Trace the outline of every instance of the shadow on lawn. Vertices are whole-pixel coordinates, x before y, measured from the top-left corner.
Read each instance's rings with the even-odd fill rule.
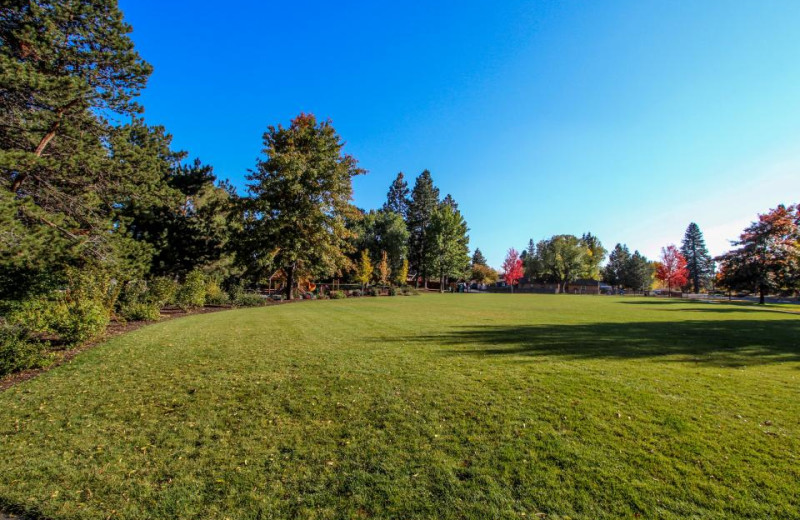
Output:
[[[574,325],[473,326],[457,328],[445,333],[413,338],[403,337],[401,341],[416,341],[455,347],[445,350],[446,355],[507,356],[552,356],[570,359],[641,359],[674,356],[670,361],[688,362],[733,367],[800,360],[800,319],[773,320],[733,320],[727,321],[692,320],[688,321],[578,324]]]

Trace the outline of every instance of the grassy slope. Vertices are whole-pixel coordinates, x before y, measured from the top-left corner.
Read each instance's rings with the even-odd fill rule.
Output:
[[[87,352],[69,364],[0,394],[0,503],[57,518],[519,518],[545,512],[548,518],[798,518],[800,507],[800,317],[776,309],[627,298],[531,295],[447,295],[315,302],[191,317],[142,329]]]

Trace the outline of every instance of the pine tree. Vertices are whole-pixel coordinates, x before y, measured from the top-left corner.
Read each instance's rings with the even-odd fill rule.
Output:
[[[407,222],[410,235],[409,242],[409,255],[412,268],[415,272],[415,278],[418,284],[420,276],[422,278],[425,286],[427,288],[428,275],[431,270],[431,256],[429,240],[430,236],[428,229],[430,225],[432,216],[439,204],[439,189],[434,186],[430,171],[424,170],[416,180],[409,204]]]
[[[391,185],[387,194],[387,200],[383,206],[383,210],[400,214],[405,219],[407,220],[409,204],[409,190],[408,185],[404,178],[404,174],[400,171]]]
[[[472,265],[487,265],[487,261],[486,259],[479,248],[476,248],[471,260]]]
[[[681,253],[686,260],[689,274],[689,279],[692,284],[695,293],[699,293],[701,289],[707,287],[714,273],[714,263],[706,247],[702,232],[697,224],[693,222],[687,227],[682,243]]]
[[[603,280],[610,285],[614,287],[622,287],[629,286],[628,273],[628,268],[630,260],[630,253],[626,245],[618,243],[610,254],[608,263],[603,270]]]
[[[357,210],[350,202],[352,195],[352,177],[364,173],[352,156],[343,153],[343,143],[329,121],[318,122],[312,114],[299,114],[287,128],[270,126],[264,136],[264,158],[258,160],[256,167],[247,177],[249,196],[242,201],[245,214],[242,230],[238,238],[238,259],[256,279],[276,269],[283,269],[287,277],[286,297],[292,300],[294,283],[298,276],[331,276],[351,267],[347,253],[352,232],[346,225],[348,219],[356,216]]]

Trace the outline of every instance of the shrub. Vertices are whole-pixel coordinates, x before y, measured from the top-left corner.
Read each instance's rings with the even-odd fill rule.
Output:
[[[160,312],[160,308],[156,303],[138,302],[126,303],[120,306],[120,315],[127,320],[136,321],[158,321],[161,317]]]
[[[54,308],[53,319],[51,330],[60,336],[63,341],[73,344],[80,343],[99,336],[106,328],[110,320],[110,313],[103,303],[96,300],[77,298],[71,298],[58,301]]]
[[[148,284],[143,280],[132,280],[125,283],[125,284],[121,292],[118,302],[120,306],[128,305],[138,303],[144,301],[148,294]]]
[[[360,290],[352,290],[350,293],[350,297],[361,297],[362,295],[362,291]]]
[[[369,288],[371,289],[367,289],[366,293],[368,296],[372,296],[375,297],[380,296],[381,292],[379,288]]]
[[[402,290],[401,294],[405,296],[416,296],[420,294],[417,290],[411,287],[404,287]]]
[[[179,288],[176,294],[176,303],[181,309],[186,310],[204,306],[206,294],[206,286],[205,277],[201,271],[197,270],[193,270],[186,277],[185,281]]]
[[[346,298],[346,295],[344,291],[338,290],[336,291],[330,291],[329,295],[331,299],[342,299]]]
[[[391,296],[395,296],[398,294],[398,290],[396,287],[392,286],[388,288],[388,295]]]
[[[230,300],[228,294],[224,292],[218,283],[214,280],[208,280],[205,286],[205,305],[227,305]]]
[[[266,304],[267,300],[261,295],[256,293],[252,293],[240,292],[233,301],[233,305],[241,307],[247,307],[262,306]]]
[[[284,295],[282,294],[274,294],[270,296],[271,299],[275,301],[281,301],[284,299]]]
[[[48,365],[51,359],[46,353],[46,343],[31,340],[24,328],[4,325],[0,327],[0,376],[19,371],[34,368],[38,368]]]
[[[158,277],[151,280],[148,284],[147,301],[156,305],[161,309],[167,305],[175,303],[176,296],[179,288],[178,282],[173,279],[165,277]]]
[[[304,293],[302,296],[302,298],[306,300],[310,300],[315,299],[315,295],[311,293]]]

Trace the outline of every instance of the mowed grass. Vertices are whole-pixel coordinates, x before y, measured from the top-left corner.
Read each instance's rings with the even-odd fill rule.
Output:
[[[45,518],[203,519],[332,518],[448,519],[547,518],[800,518],[800,316],[780,308],[628,298],[551,295],[466,295],[321,301],[201,315],[150,326],[112,340],[43,375],[0,394],[0,507]]]

